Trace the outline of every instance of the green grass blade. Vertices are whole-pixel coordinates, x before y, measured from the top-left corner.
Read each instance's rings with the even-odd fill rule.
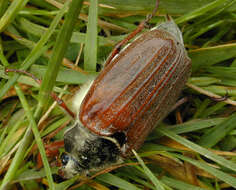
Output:
[[[197,119],[189,121],[184,123],[171,126],[167,126],[169,127],[168,129],[176,134],[180,134],[185,133],[192,132],[207,128],[211,127],[215,125],[217,125],[222,122],[225,121],[225,118],[213,118],[211,119]],[[158,127],[155,129],[158,134],[154,136],[156,137],[154,138],[159,138],[163,136],[163,134],[158,133],[159,129]]]
[[[26,4],[29,0],[14,0],[8,8],[2,17],[1,16],[0,23],[0,33],[5,30],[5,29],[12,21],[13,20],[15,19],[18,13]]]
[[[205,190],[205,187],[204,189],[199,187],[197,187],[193,185],[185,183],[182,181],[178,180],[165,176],[161,178],[161,181],[166,184],[175,189],[184,190]]]
[[[45,46],[40,49],[37,48],[38,51],[35,51],[35,53],[30,54],[26,59],[23,64],[22,68],[20,69],[25,70],[25,68],[27,68],[32,64],[33,64],[35,60],[41,56],[48,48],[48,46]],[[0,92],[0,99],[4,96],[7,91],[11,88],[20,76],[19,74],[14,74],[1,89]],[[25,63],[27,64],[24,64]]]
[[[19,127],[22,122],[23,118],[19,118],[18,117],[19,121],[15,123],[15,124],[10,130],[8,133],[8,134],[4,140],[3,142],[3,138],[1,138],[0,149],[0,159],[3,155],[4,151],[6,147],[10,147],[9,146],[8,144],[15,133],[16,131]],[[5,129],[7,129],[6,127]]]
[[[192,159],[181,155],[175,154],[175,157],[179,158],[192,164],[199,168],[200,168],[206,171],[212,175],[222,180],[223,181],[224,181],[235,188],[236,188],[236,179],[230,175],[226,174],[226,173],[212,167],[205,163],[198,161]]]
[[[165,21],[163,15],[168,14],[179,22],[188,54],[192,61],[192,74],[188,84],[183,90],[184,103],[159,123],[161,128],[157,128],[150,135],[140,150],[142,156],[152,160],[148,167],[122,165],[110,174],[105,174],[88,181],[83,181],[84,185],[80,189],[150,189],[154,190],[158,188],[155,175],[165,190],[176,189],[199,189],[203,188],[220,190],[235,187],[235,181],[232,177],[235,171],[236,128],[233,127],[235,107],[231,105],[236,98],[235,22],[236,16],[236,0],[194,0],[190,1],[182,0],[161,0],[157,15],[150,22],[151,27]],[[34,112],[34,119],[37,124],[42,114],[43,106],[47,104],[41,104],[41,93],[50,93],[50,87],[43,88],[28,76],[13,73],[5,74],[5,67],[24,69],[41,79],[52,80],[57,74],[56,81],[52,83],[54,92],[63,92],[66,103],[69,107],[75,92],[85,82],[94,78],[99,73],[94,71],[100,67],[111,51],[112,47],[127,36],[129,32],[134,30],[140,22],[153,10],[156,0],[91,0],[86,2],[79,16],[68,45],[58,44],[65,48],[66,53],[58,51],[54,56],[63,57],[63,67],[51,70],[52,74],[47,75],[49,64],[53,64],[56,59],[48,61],[52,55],[51,47],[60,48],[55,42],[69,13],[65,16],[69,4],[73,0],[55,1],[30,0],[23,8],[19,5],[18,9],[6,25],[0,36],[0,137],[0,181],[1,189],[9,183],[15,189],[40,189],[47,179],[45,169],[37,170],[37,163],[32,149],[36,144],[29,120],[25,116],[24,109],[17,98],[14,88],[10,89],[16,81],[20,84],[29,105]],[[40,127],[40,135],[52,142],[63,139],[63,131],[57,132],[71,121],[58,107],[52,110]],[[24,1],[8,0],[0,0],[0,13],[1,17],[15,3]],[[71,179],[55,185],[55,189],[65,190],[69,188],[74,189],[77,185],[75,179]],[[215,102],[210,92],[223,96],[229,96],[225,102]],[[212,145],[217,150],[210,150],[201,147]],[[186,178],[181,178],[181,171],[186,171]],[[88,70],[94,70],[88,72],[78,71],[83,67]],[[164,127],[169,131],[165,133],[159,133]],[[82,57],[77,61],[78,52],[82,53]],[[53,174],[57,173],[57,168],[51,168]],[[164,137],[168,133],[174,140]],[[78,63],[78,68],[73,67],[73,62]],[[177,135],[183,133],[184,139]],[[27,136],[21,142],[25,132]],[[59,23],[52,28],[53,23]],[[189,166],[193,172],[188,172]],[[150,30],[146,27],[143,32]],[[120,76],[127,73],[120,72]],[[79,22],[80,17],[84,22]],[[195,91],[195,86],[200,88]],[[189,162],[186,166],[183,162]],[[179,154],[185,156],[180,158]],[[81,45],[86,43],[86,47]]]
[[[37,43],[30,53],[23,62],[20,69],[23,70],[27,70],[35,61],[37,59],[48,49],[48,46],[44,46],[55,30],[55,29],[57,25],[60,21],[66,10],[68,5],[68,3],[67,2],[59,12],[57,16],[55,17],[50,26],[48,29]],[[0,100],[4,95],[11,87],[16,82],[20,75],[18,74],[14,74],[14,76],[9,79],[5,85],[0,91]]]
[[[55,83],[56,78],[59,71],[60,66],[70,40],[74,26],[79,14],[82,7],[83,0],[73,0],[70,5],[66,18],[61,30],[57,37],[50,60],[49,59],[48,67],[43,79],[39,94],[39,99],[38,110],[43,109],[44,106],[45,110],[49,105],[50,99],[50,94]]]
[[[26,115],[29,121],[30,121],[30,125],[32,126],[32,130],[41,156],[45,170],[49,185],[49,188],[52,190],[56,189],[54,187],[54,185],[52,175],[49,163],[48,162],[46,154],[44,147],[43,142],[40,136],[40,132],[38,130],[37,125],[33,117],[33,115],[28,104],[26,99],[22,91],[18,85],[15,86],[15,87],[18,97],[19,97],[23,107],[26,112]]]
[[[174,21],[178,24],[183,23],[200,16],[213,9],[219,6],[229,0],[217,0],[213,2],[212,2],[207,5],[204,6],[189,13],[184,15],[184,16],[178,18]]]
[[[3,65],[7,67],[8,65],[9,67],[9,64],[5,56],[4,56],[1,44],[1,38],[0,40],[0,61],[2,64]]]
[[[156,175],[155,177],[154,175],[145,164],[141,158],[139,156],[133,149],[132,151],[137,159],[138,161],[141,165],[146,175],[152,182],[156,188],[156,189],[161,190],[165,190],[165,189],[158,179],[157,179]]]
[[[204,156],[209,159],[210,159],[223,166],[231,170],[236,171],[236,165],[235,163],[225,159],[225,158],[222,157],[217,155],[210,151],[188,140],[178,135],[177,135],[171,131],[162,127],[158,128],[159,132],[165,135],[183,145],[200,154]]]
[[[96,71],[97,57],[97,35],[98,31],[97,27],[98,13],[98,0],[90,0],[89,14],[88,19],[86,37],[84,51],[84,69],[87,70],[92,71]]]
[[[0,17],[2,17],[2,16],[6,10],[8,5],[8,0],[0,0]]]
[[[95,178],[105,183],[110,184],[117,187],[122,189],[133,190],[141,190],[141,189],[130,183],[126,181],[125,180],[118,177],[109,173],[108,173],[101,175]]]
[[[107,4],[111,6],[115,7],[115,9],[111,9],[103,8],[101,12],[104,14],[110,14],[114,15],[121,14],[129,14],[136,15],[137,13],[141,13],[144,15],[151,12],[153,10],[154,6],[155,0],[138,0],[140,1],[134,0],[100,0],[99,3],[103,4]],[[199,9],[199,7],[204,7],[209,4],[213,2],[213,0],[191,0],[185,1],[187,0],[177,0],[179,1],[173,0],[162,0],[161,2],[160,0],[160,5],[158,11],[160,11],[160,14],[167,14],[167,13],[171,15],[184,15],[197,9]],[[232,12],[236,10],[236,5],[234,2],[234,6],[233,4],[228,11],[232,11]]]
[[[195,39],[201,35],[207,32],[208,31],[212,30],[212,29],[217,27],[225,23],[225,20],[220,20],[214,23],[210,24],[209,24],[198,31],[198,32],[191,36],[190,41],[191,39],[191,41]]]
[[[211,129],[199,139],[198,144],[205,147],[210,148],[217,144],[220,141],[231,131],[236,127],[235,122],[236,124],[236,114],[231,115],[231,116],[221,123],[217,125]]]
[[[192,60],[192,68],[193,72],[195,72],[202,67],[207,67],[225,60],[235,57],[236,47],[236,43],[230,43],[232,44],[227,44],[215,46],[214,47],[202,48],[197,49],[189,51],[189,56]]]
[[[24,137],[22,139],[19,147],[12,161],[10,166],[9,167],[7,172],[4,177],[0,187],[0,190],[5,190],[9,184],[14,178],[17,171],[24,158],[24,155],[28,147],[28,146],[32,141],[32,134],[30,126],[25,133]]]

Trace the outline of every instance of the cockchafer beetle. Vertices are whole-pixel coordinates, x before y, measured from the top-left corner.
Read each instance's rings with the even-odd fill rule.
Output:
[[[99,76],[93,81],[82,87],[82,90],[76,95],[75,102],[77,105],[78,117],[73,127],[67,130],[64,135],[64,142],[66,154],[61,155],[64,177],[69,178],[77,174],[87,174],[91,171],[96,171],[113,164],[120,162],[131,154],[132,149],[137,150],[143,143],[147,136],[153,129],[168,113],[176,101],[181,91],[191,72],[191,61],[187,55],[180,30],[169,16],[167,21],[152,29],[142,34],[130,44],[125,47],[115,56],[123,42],[127,42],[143,28],[146,21],[140,24],[138,28],[129,36],[119,44],[116,49],[112,52]]]

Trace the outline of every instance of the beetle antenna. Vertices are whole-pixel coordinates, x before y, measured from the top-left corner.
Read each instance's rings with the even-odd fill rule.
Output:
[[[33,74],[23,70],[16,69],[12,69],[6,68],[5,71],[6,75],[7,74],[10,72],[12,72],[24,74],[32,78],[33,80],[39,84],[41,84],[41,80],[39,79],[34,75]]]
[[[67,106],[64,101],[60,98],[53,92],[50,93],[52,94],[50,94],[53,99],[57,102],[59,106],[63,108],[73,119],[75,119],[75,115]],[[42,80],[38,78],[34,75],[33,74],[23,70],[16,69],[12,69],[6,68],[5,71],[6,74],[10,72],[21,73],[26,75],[30,77],[36,82],[40,85],[41,85]]]
[[[148,14],[145,20],[143,21],[146,23],[150,21],[152,17],[154,17],[156,15],[158,7],[159,7],[159,0],[156,0],[156,3],[154,8],[151,14]]]

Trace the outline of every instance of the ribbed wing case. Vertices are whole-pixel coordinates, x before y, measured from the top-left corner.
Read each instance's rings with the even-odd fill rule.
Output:
[[[132,149],[138,149],[143,143],[146,137],[155,126],[160,121],[167,115],[171,108],[175,103],[191,71],[191,62],[187,55],[182,42],[176,38],[175,34],[172,34],[162,29],[157,28],[143,34],[134,41],[114,58],[111,63],[104,68],[94,82],[82,103],[79,116],[81,122],[86,127],[96,134],[104,136],[110,136],[117,132],[125,132],[127,139],[125,144],[122,148],[123,155],[128,155]]]

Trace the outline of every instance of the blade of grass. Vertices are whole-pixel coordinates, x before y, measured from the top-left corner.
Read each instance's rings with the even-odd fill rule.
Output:
[[[42,26],[38,24],[36,24],[24,18],[19,19],[19,20],[22,29],[31,34],[41,37],[47,30],[47,28]],[[121,40],[126,36],[124,35],[120,36],[112,36],[109,38],[101,36],[98,36],[98,46],[109,46],[117,44],[115,43]],[[85,43],[86,34],[80,32],[74,31],[70,40],[71,43]]]
[[[12,21],[13,20],[15,19],[18,13],[26,4],[29,0],[14,0],[8,8],[2,17],[1,16],[0,23],[0,33],[5,30],[5,29]]]
[[[224,78],[233,79],[235,80],[236,78],[235,74],[236,72],[236,68],[234,67],[217,66],[216,66],[210,66],[206,68],[209,68],[209,74],[211,74],[217,77],[224,79]]]
[[[203,94],[210,97],[216,98],[220,98],[222,97],[212,92],[207,89],[206,88],[206,87],[201,88],[195,85],[188,83],[186,83],[186,86],[195,90],[201,94]],[[233,100],[229,98],[225,99],[227,100],[222,100],[222,102],[224,102],[228,104],[232,104],[232,105],[236,106],[236,101]],[[223,95],[227,94],[227,91],[224,91]],[[220,92],[219,94],[221,94]]]
[[[82,84],[89,80],[94,79],[98,74],[99,73],[93,72],[89,72],[86,74],[74,70],[63,68],[61,68],[56,79],[56,81],[61,82],[68,84]],[[41,78],[45,74],[46,70],[46,66],[38,65],[34,64],[36,65],[32,65],[31,69],[30,67],[30,72],[31,72],[37,76],[38,76]]]
[[[213,9],[219,6],[229,0],[217,0],[215,1],[210,3],[204,6],[194,10],[189,13],[186,14],[181,17],[179,17],[176,19],[175,20],[176,24],[179,24],[190,20],[200,16]]]
[[[96,71],[97,55],[97,32],[98,34],[97,28],[98,10],[98,4],[97,0],[90,0],[90,4],[89,11],[87,27],[86,38],[84,50],[84,69],[87,70],[92,71]]]
[[[235,57],[236,47],[236,43],[230,43],[232,44],[227,44],[215,46],[214,47],[202,48],[197,49],[189,51],[189,56],[192,60],[192,68],[193,72],[195,72],[201,68],[199,67],[207,67],[225,60]]]
[[[205,147],[210,148],[217,144],[220,141],[231,131],[236,127],[235,122],[236,124],[236,114],[232,114],[231,116],[224,121],[217,125],[211,129],[199,139],[198,144]]]
[[[31,129],[29,126],[27,130],[25,133],[24,137],[22,139],[18,149],[11,163],[11,164],[8,169],[7,172],[4,177],[0,187],[0,190],[4,190],[6,189],[8,184],[13,180],[18,169],[24,158],[24,155],[28,147],[28,146],[32,141],[32,134]]]
[[[21,143],[7,172],[0,187],[0,190],[3,190],[12,179],[13,179],[16,172],[24,158],[25,153],[27,150],[33,139],[33,135],[31,130],[32,129],[28,128]],[[31,52],[24,62],[23,67],[22,65],[23,70],[28,68],[33,62],[30,58],[31,57],[35,58],[35,57],[37,53],[43,46],[47,41],[55,29],[55,28],[66,10],[67,7],[69,2],[65,4],[63,8],[55,18],[49,28],[50,28],[42,37],[35,47]],[[14,84],[17,79],[18,79],[19,75],[17,74],[7,83],[8,85],[8,89],[4,91],[5,92],[0,91],[0,98],[4,95],[11,86],[10,83]],[[35,112],[34,116],[36,121],[38,121],[41,114],[41,110],[39,109]]]
[[[136,152],[137,151],[132,150],[133,154],[134,154],[138,161],[141,165],[144,171],[144,172],[149,178],[152,182],[156,188],[156,189],[160,190],[164,190],[165,189],[158,179],[157,179],[147,166],[145,164],[143,161]]]
[[[18,129],[21,124],[24,117],[23,118],[19,118],[19,121],[15,123],[15,124],[10,130],[8,133],[8,134],[4,140],[4,142],[2,138],[0,141],[1,141],[0,148],[0,159],[3,155],[4,151],[6,147],[9,147],[8,142],[10,142],[10,140],[15,133],[17,129]],[[7,127],[4,128],[7,129]]]
[[[210,99],[204,99],[206,100],[202,101],[195,113],[193,117],[195,119],[197,118],[201,118],[201,115],[204,110],[205,112],[205,110],[209,105],[211,103]]]
[[[68,121],[70,118],[68,117],[62,117],[64,118],[60,119],[52,124],[53,125],[49,125],[41,134],[42,137],[45,136],[55,130],[64,123]]]
[[[140,1],[134,0],[100,0],[99,3],[101,3],[109,5],[115,8],[116,9],[113,9],[101,8],[101,12],[105,15],[115,15],[113,16],[120,15],[130,14],[133,15],[142,14],[144,15],[153,10],[155,0],[144,0]],[[203,7],[210,3],[212,3],[212,0],[191,0],[193,1],[180,0],[176,1],[176,0],[164,0],[160,1],[160,9],[159,7],[160,14],[167,14],[167,13],[171,15],[182,15],[187,13],[200,7]],[[236,10],[236,6],[232,5],[228,11],[234,11]]]
[[[48,10],[54,10],[56,9],[47,2],[48,1],[34,0],[30,0],[31,4],[33,4],[40,7],[45,8]]]
[[[44,46],[48,40],[54,32],[57,25],[60,21],[65,12],[66,12],[69,2],[66,2],[63,7],[59,12],[57,16],[55,17],[47,31],[44,34],[37,43],[30,53],[23,62],[20,68],[22,70],[26,70],[33,64],[35,60],[39,58],[49,47],[45,46]],[[14,76],[10,78],[4,86],[0,90],[0,99],[2,98],[15,82],[16,82],[20,75],[18,74],[14,74]]]
[[[223,108],[224,108],[226,104],[223,102],[219,102],[217,103],[213,106],[210,107],[203,112],[201,117],[207,118],[208,117],[211,115],[213,115],[219,111]]]
[[[165,135],[179,143],[185,146],[202,155],[209,159],[210,159],[223,166],[231,170],[236,171],[236,164],[220,156],[219,156],[212,152],[190,141],[178,135],[177,135],[171,131],[165,128],[161,127],[158,128],[159,132]],[[236,180],[235,178],[235,182],[236,184]]]
[[[30,122],[30,126],[32,126],[32,130],[38,147],[43,163],[48,181],[49,187],[51,190],[55,189],[54,186],[52,175],[49,163],[48,162],[45,149],[44,148],[43,142],[40,136],[40,132],[38,130],[37,125],[33,117],[33,115],[28,104],[26,99],[22,91],[18,85],[15,85],[15,89],[25,111],[27,117]]]
[[[33,49],[35,47],[35,43],[32,41],[21,36],[20,35],[14,26],[10,25],[6,30],[5,33],[9,36],[15,40],[20,44],[30,49]],[[18,54],[21,52],[17,52]]]
[[[0,36],[0,61],[2,64],[3,65],[7,67],[8,65],[9,67],[9,65],[8,61],[4,55],[2,44],[2,40]]]
[[[96,179],[97,179],[104,182],[105,183],[110,184],[114,186],[118,187],[122,189],[136,190],[140,190],[141,189],[123,179],[120,178],[116,176],[109,173],[107,173],[96,177]]]
[[[70,40],[74,26],[75,23],[82,7],[83,1],[84,0],[73,0],[70,5],[68,12],[66,16],[65,21],[60,32],[57,37],[50,60],[49,59],[48,67],[43,79],[39,94],[39,104],[38,102],[37,112],[40,110],[44,108],[45,110],[48,108],[50,101],[50,94],[55,83],[56,78],[59,71],[60,66],[65,53],[70,41]]]
[[[221,101],[224,102],[228,103],[230,102],[225,102],[228,100],[232,100],[232,98],[234,98],[236,95],[236,89],[235,89],[230,86],[229,87],[216,85],[211,85],[213,86],[203,87],[201,88],[205,91],[208,91],[213,93],[218,94],[222,96],[225,96],[228,92],[229,96],[233,96],[229,98],[225,101]],[[232,105],[236,106],[236,101],[231,101],[233,104]],[[222,74],[223,76],[223,72],[222,70]]]
[[[6,10],[8,5],[8,0],[0,0],[0,17],[2,17],[2,16]]]
[[[217,41],[221,41],[220,40],[225,34],[229,33],[230,29],[231,31],[232,25],[232,24],[227,22],[220,26],[219,32],[211,39],[206,42],[202,47],[203,48],[207,48],[205,47],[211,46],[209,45],[217,42]]]
[[[65,190],[69,189],[70,186],[74,183],[75,183],[76,180],[78,180],[78,176],[74,176],[74,177],[65,181],[58,184],[56,184],[56,189],[59,190]]]
[[[20,182],[28,181],[33,180],[41,179],[45,177],[46,175],[45,176],[45,171],[46,170],[42,169],[38,171],[34,169],[29,169],[29,167],[27,167],[27,169],[21,172],[13,181],[13,183]],[[56,173],[58,170],[57,168],[53,168],[51,169],[52,173]],[[55,185],[56,187],[56,184]]]
[[[122,177],[123,176],[136,182],[137,183],[141,184],[146,187],[150,189],[150,190],[153,189],[151,190],[156,190],[156,189],[152,184],[151,185],[147,179],[142,179],[138,178],[135,174],[134,176],[130,175],[130,173],[124,173],[126,172],[122,173]]]
[[[192,77],[188,79],[188,82],[198,86],[209,86],[209,85],[221,82],[221,80],[216,78],[210,77]]]
[[[165,176],[164,175],[161,179],[162,182],[176,189],[185,190],[205,190],[205,187],[204,189],[187,183],[185,183],[182,181],[178,180]]]
[[[197,161],[187,157],[177,154],[172,154],[176,157],[183,160],[188,162],[196,166],[197,167],[202,169],[206,171],[212,175],[223,181],[224,181],[235,188],[236,188],[236,179],[233,177],[227,174],[226,173],[214,168],[203,162]]]
[[[191,36],[190,40],[194,40],[195,39],[201,35],[207,32],[208,31],[212,30],[212,29],[221,25],[225,23],[227,21],[223,20],[218,20],[217,22],[209,24],[206,26],[201,28],[198,32]]]
[[[223,6],[221,6],[218,10],[218,7],[216,11],[213,11],[213,13],[210,13],[205,17],[198,22],[193,25],[194,26],[198,26],[196,25],[201,24],[208,20],[210,20],[210,19],[215,17],[221,13],[226,10],[230,7],[235,3],[235,0],[231,1],[233,0],[229,0],[223,4],[225,5]]]
[[[189,121],[184,123],[171,126],[168,126],[168,130],[169,130],[175,133],[176,134],[180,134],[185,133],[192,132],[207,128],[211,127],[215,125],[217,125],[222,122],[225,121],[226,118],[214,118],[210,119],[197,119]],[[155,137],[152,138],[159,138],[163,136],[163,134],[161,134],[157,131],[159,131],[159,127],[158,127],[154,130],[157,132],[157,136],[155,133]]]
[[[38,50],[33,52],[35,53],[30,53],[22,64],[21,70],[26,70],[30,65],[34,63],[34,61],[42,55],[49,47],[48,46],[44,46],[39,49],[37,48],[33,50],[37,50],[36,49]],[[16,73],[17,74],[14,74],[0,90],[0,100],[7,92],[17,80],[20,76],[20,75]]]
[[[89,80],[92,80],[99,74],[95,72],[90,72],[87,74],[82,73],[74,70],[63,68],[61,68],[58,74],[56,81],[58,82],[62,82],[66,84],[82,84]],[[40,79],[43,77],[46,71],[46,66],[34,64],[30,67],[29,72],[33,74],[39,78]],[[21,75],[17,81],[23,84],[25,84],[39,88],[40,85],[33,80],[32,78],[22,75]],[[5,74],[4,66],[3,68],[0,64],[0,77],[8,80],[9,76]],[[56,87],[54,89],[57,93],[59,89],[60,88]]]

